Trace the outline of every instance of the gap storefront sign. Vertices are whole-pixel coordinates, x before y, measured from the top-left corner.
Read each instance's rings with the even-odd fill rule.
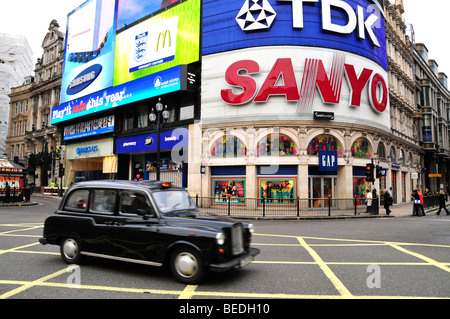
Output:
[[[142,152],[157,151],[157,131],[143,134],[118,138],[116,141],[116,153],[120,154]],[[187,128],[177,128],[172,130],[162,131],[160,139],[160,149],[165,150],[178,149],[188,147],[188,140],[189,132]]]

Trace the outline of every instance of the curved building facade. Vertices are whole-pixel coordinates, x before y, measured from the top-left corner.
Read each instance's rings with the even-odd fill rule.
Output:
[[[216,197],[223,192],[232,192],[232,196],[254,198],[261,197],[340,198],[365,197],[366,191],[376,188],[379,194],[382,189],[392,187],[396,202],[409,201],[409,193],[419,182],[416,178],[420,165],[420,155],[413,143],[392,134],[391,121],[391,107],[389,91],[388,56],[384,8],[377,1],[357,0],[313,0],[309,1],[275,0],[234,0],[225,2],[203,1],[201,121],[191,127],[190,142],[189,191],[193,194]],[[372,184],[365,181],[366,164],[372,161],[382,167],[383,176]],[[325,205],[322,200],[314,205]]]

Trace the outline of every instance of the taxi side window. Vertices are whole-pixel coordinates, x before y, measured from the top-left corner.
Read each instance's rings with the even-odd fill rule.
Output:
[[[92,192],[90,210],[93,212],[98,213],[109,214],[113,214],[115,210],[116,198],[116,191],[110,190],[105,190],[101,189],[99,190],[93,190]]]
[[[72,210],[76,211],[85,212],[87,209],[87,205],[89,198],[89,191],[87,190],[78,190],[71,192],[71,193],[66,202],[64,208],[66,210]]]
[[[121,197],[121,207],[120,212],[124,215],[146,215],[150,217],[156,217],[155,211],[148,198],[145,194],[136,192],[128,191],[123,191]]]

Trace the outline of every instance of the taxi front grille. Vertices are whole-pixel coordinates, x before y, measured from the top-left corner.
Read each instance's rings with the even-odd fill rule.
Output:
[[[231,231],[232,247],[232,253],[235,255],[242,253],[244,251],[243,242],[243,236],[242,225],[240,224],[236,224],[232,227]]]

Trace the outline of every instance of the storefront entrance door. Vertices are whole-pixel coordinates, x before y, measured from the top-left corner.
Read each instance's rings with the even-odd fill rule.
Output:
[[[310,208],[326,208],[329,206],[328,201],[328,197],[334,198],[337,193],[337,177],[310,177],[309,197],[310,199]],[[333,201],[331,207],[334,208],[336,207],[336,201]]]

